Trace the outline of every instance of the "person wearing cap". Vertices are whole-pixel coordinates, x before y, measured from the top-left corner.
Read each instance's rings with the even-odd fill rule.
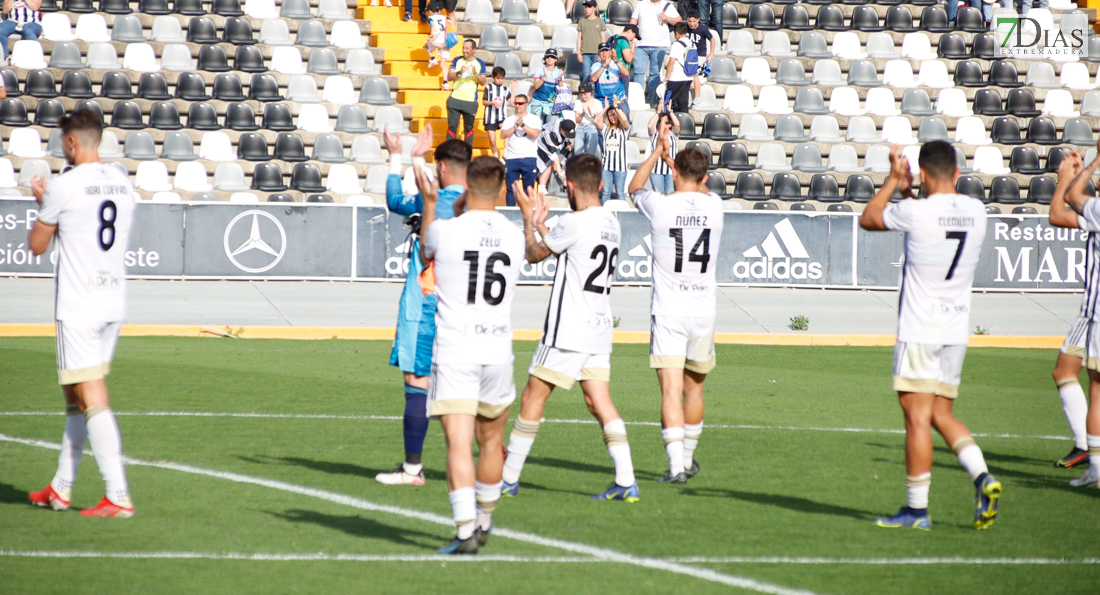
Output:
[[[564,71],[558,67],[559,55],[556,49],[550,48],[545,51],[542,65],[532,72],[533,81],[531,101],[529,111],[540,118],[543,123],[556,121],[559,117],[552,113],[558,86],[564,79]]]
[[[536,140],[536,150],[537,166],[539,173],[539,193],[544,194],[549,180],[552,173],[557,172],[562,179],[564,188],[565,175],[564,170],[564,162],[572,146],[572,142],[575,137],[575,124],[572,120],[564,119],[544,125],[541,132]]]
[[[640,34],[634,57],[634,80],[645,89],[648,81],[647,102],[652,106],[659,104],[656,91],[661,79],[661,70],[667,53],[673,41],[670,37],[669,27],[673,26],[682,21],[682,17],[678,11],[675,3],[667,0],[637,0],[630,22],[638,26]]]
[[[610,101],[620,103],[619,107],[629,119],[629,107],[627,103],[627,84],[629,80],[629,68],[614,59],[614,53],[610,45],[605,42],[599,45],[599,60],[589,78],[595,85],[595,98],[602,103]]]
[[[593,66],[598,60],[598,51],[599,45],[607,40],[608,29],[604,20],[597,15],[598,7],[596,0],[584,0],[583,4],[585,12],[585,18],[579,20],[577,24],[578,33],[575,53],[576,59],[582,63],[581,81],[587,80],[592,71]]]
[[[603,111],[603,105],[594,99],[594,84],[590,81],[583,81],[579,89],[580,101],[575,103],[575,115],[577,123],[574,146],[574,154],[580,154],[585,153],[600,156],[599,144],[600,138],[599,132],[595,125],[595,116]]]

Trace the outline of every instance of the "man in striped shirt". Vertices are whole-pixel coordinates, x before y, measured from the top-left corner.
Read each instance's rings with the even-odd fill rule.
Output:
[[[545,194],[545,189],[552,173],[557,172],[564,178],[564,162],[567,154],[571,149],[571,143],[575,136],[575,123],[570,120],[560,120],[544,125],[536,141],[536,156],[538,173],[539,195]]]
[[[8,42],[9,35],[18,34],[24,39],[36,41],[42,30],[40,23],[42,19],[40,10],[41,0],[4,0],[2,12],[7,15],[6,20],[0,23],[0,45],[2,49],[3,57],[2,64],[7,66],[9,57]]]

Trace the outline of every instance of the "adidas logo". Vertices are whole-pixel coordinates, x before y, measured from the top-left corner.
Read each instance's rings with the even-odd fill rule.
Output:
[[[643,259],[639,260],[622,259],[618,264],[616,270],[619,277],[626,278],[645,278],[647,279],[652,277],[652,241],[651,234],[648,234],[643,237],[642,242],[629,250],[626,255],[633,259]]]
[[[743,260],[734,264],[733,271],[734,276],[739,279],[772,280],[801,279],[817,280],[822,278],[822,263],[809,260],[810,256],[789,219],[784,219],[777,223],[762,242],[749,248],[742,253]]]

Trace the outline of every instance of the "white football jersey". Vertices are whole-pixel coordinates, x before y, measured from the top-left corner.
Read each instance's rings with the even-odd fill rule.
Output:
[[[1086,265],[1084,293],[1079,316],[1087,317],[1094,322],[1100,321],[1100,313],[1097,306],[1100,301],[1100,199],[1091,198],[1086,203],[1082,214],[1078,216],[1078,222],[1080,229],[1089,232],[1087,243],[1085,261]]]
[[[883,219],[888,229],[906,232],[903,272],[899,307],[898,342],[937,345],[967,345],[970,332],[969,323],[973,279],[986,233],[986,213],[982,202],[966,195],[938,193],[923,199],[906,199],[887,206],[883,213]]]
[[[602,207],[591,207],[564,215],[542,241],[558,257],[555,277],[545,323],[542,343],[560,349],[592,354],[603,354],[612,352],[613,321],[610,300],[610,292],[620,245],[620,225],[613,213]]]
[[[525,252],[524,234],[505,216],[495,211],[473,210],[451,219],[433,221],[424,237],[425,255],[433,258],[438,302],[433,362],[445,365],[500,365],[513,363],[511,313],[513,296]]]
[[[135,208],[134,189],[128,177],[113,167],[100,163],[87,163],[74,168],[50,181],[44,193],[38,221],[57,226],[56,245],[57,258],[55,319],[63,321],[122,322],[125,315],[125,256]]]
[[[685,317],[716,317],[716,273],[720,243],[724,222],[722,199],[713,193],[681,192],[665,195],[647,189],[634,194],[634,201],[641,214],[650,221],[653,258],[653,272],[651,313],[655,315]]]

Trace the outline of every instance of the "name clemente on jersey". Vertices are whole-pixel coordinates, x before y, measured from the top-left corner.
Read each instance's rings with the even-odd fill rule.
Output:
[[[966,217],[953,216],[949,217],[938,217],[938,226],[945,228],[974,228],[976,225],[976,219],[973,217]]]

